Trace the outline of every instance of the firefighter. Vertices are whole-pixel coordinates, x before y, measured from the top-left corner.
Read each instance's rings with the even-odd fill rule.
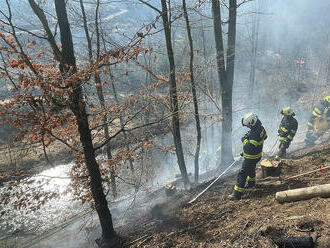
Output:
[[[295,135],[298,128],[298,123],[296,119],[294,118],[295,114],[291,108],[289,107],[285,107],[281,110],[281,114],[283,115],[278,131],[278,135],[280,143],[279,147],[279,151],[277,155],[275,157],[276,160],[280,160],[281,158],[285,157],[287,148],[289,148],[291,142],[292,142],[293,138]]]
[[[244,188],[250,188],[255,186],[255,171],[257,162],[261,159],[264,140],[267,138],[267,134],[261,122],[258,118],[254,113],[247,113],[242,119],[242,125],[251,129],[243,136],[241,140],[243,144],[243,153],[240,155],[244,157],[242,167],[239,172],[237,178],[237,182],[234,187],[234,191],[229,197],[230,200],[240,200],[243,192]],[[245,186],[247,180],[247,185]]]
[[[311,146],[315,145],[315,141],[330,127],[330,96],[326,96],[323,100],[320,101],[319,105],[318,105],[313,109],[312,116],[311,116],[309,121],[308,122],[308,130],[306,134],[305,142],[307,146]]]

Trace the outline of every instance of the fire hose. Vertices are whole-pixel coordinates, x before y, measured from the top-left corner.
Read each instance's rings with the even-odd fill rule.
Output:
[[[235,157],[234,160],[235,161],[231,163],[220,175],[216,178],[201,192],[191,200],[188,203],[190,204],[197,200],[200,196],[204,194],[208,189],[224,175],[235,163],[239,161],[242,157]]]
[[[330,167],[330,166],[326,166],[328,167],[323,167],[322,169],[322,167],[315,170],[314,170],[300,174],[293,176],[291,176],[284,179],[288,180],[291,180],[298,177],[310,174],[316,172],[320,171],[321,172],[326,169],[329,169]]]

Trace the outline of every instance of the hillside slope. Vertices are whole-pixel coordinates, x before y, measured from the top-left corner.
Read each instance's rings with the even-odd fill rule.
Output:
[[[214,186],[191,205],[186,205],[188,201],[205,187],[209,183],[203,184],[188,192],[179,193],[171,198],[164,204],[156,205],[148,216],[144,216],[130,224],[127,231],[127,225],[123,232],[126,236],[125,247],[266,247],[276,247],[271,238],[279,235],[296,236],[300,237],[311,235],[316,241],[317,247],[322,248],[330,247],[330,199],[318,198],[298,202],[279,204],[275,199],[275,193],[278,191],[322,184],[330,182],[330,169],[297,178],[293,180],[282,180],[287,176],[292,176],[330,165],[330,145],[326,144],[310,149],[305,149],[291,153],[290,158],[284,161],[282,179],[276,178],[260,181],[256,189],[247,190],[242,200],[237,202],[227,200],[227,196],[232,190],[236,177],[231,176]]]

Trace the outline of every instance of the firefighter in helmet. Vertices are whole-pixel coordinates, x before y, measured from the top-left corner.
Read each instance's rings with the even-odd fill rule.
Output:
[[[291,108],[289,107],[284,107],[280,112],[283,116],[278,131],[278,135],[280,143],[279,147],[279,151],[275,158],[277,160],[281,159],[281,158],[285,157],[287,148],[289,148],[291,142],[292,142],[293,138],[295,135],[298,128],[298,123],[296,119],[294,118],[295,114]]]
[[[316,143],[315,142],[324,132],[330,128],[330,96],[326,96],[323,100],[320,101],[319,105],[315,106],[313,110],[312,115],[309,120],[308,123],[308,130],[306,134],[305,142],[307,146],[312,146]]]
[[[237,182],[234,187],[234,191],[229,197],[230,200],[240,200],[243,192],[245,188],[249,188],[255,186],[255,171],[257,162],[261,159],[264,140],[267,138],[267,134],[261,122],[258,118],[254,113],[247,113],[242,119],[242,125],[248,127],[250,130],[243,136],[241,140],[243,144],[243,153],[241,154],[244,158],[243,162],[242,167],[239,172],[237,178]],[[245,186],[247,180],[247,185]]]

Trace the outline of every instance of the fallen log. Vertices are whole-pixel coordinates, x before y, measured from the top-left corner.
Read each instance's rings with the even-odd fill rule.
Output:
[[[320,185],[309,187],[297,189],[289,190],[278,192],[276,193],[275,198],[279,203],[297,201],[310,199],[316,197],[323,197],[325,198],[330,197],[330,184],[322,184],[324,185]]]
[[[273,238],[273,242],[280,248],[298,248],[296,247],[303,248],[313,248],[314,246],[313,238],[311,237],[275,237],[277,238]]]

